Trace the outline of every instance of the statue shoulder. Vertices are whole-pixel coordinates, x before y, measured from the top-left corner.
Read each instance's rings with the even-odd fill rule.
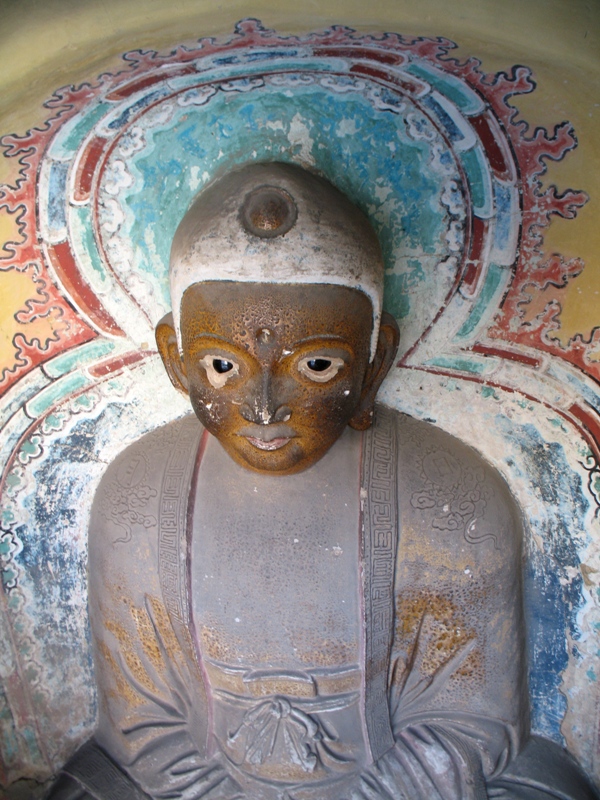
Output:
[[[401,658],[411,657],[431,682],[434,674],[445,675],[436,692],[425,693],[419,702],[421,711],[430,713],[439,708],[503,719],[522,735],[526,729],[526,671],[522,644],[524,633],[522,609],[522,515],[500,473],[472,448],[429,423],[397,415],[399,511],[400,522],[396,566],[396,611],[398,623],[394,648]]]
[[[150,432],[120,453],[108,467],[96,491],[91,513],[88,537],[90,572],[113,573],[120,570],[122,564],[151,562],[155,560],[159,524],[161,491],[170,472],[182,477],[178,484],[174,484],[183,496],[189,489],[189,469],[184,469],[194,458],[203,429],[195,416],[189,415]]]
[[[516,558],[520,556],[522,540],[522,513],[501,473],[470,446],[430,423],[418,420],[402,414],[396,414],[398,440],[398,468],[400,503],[404,518],[416,523],[432,537],[438,537],[442,540],[460,538],[462,545],[477,545],[486,543],[495,550],[500,549]]]

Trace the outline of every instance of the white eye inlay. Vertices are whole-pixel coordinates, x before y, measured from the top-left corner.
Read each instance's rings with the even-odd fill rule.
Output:
[[[318,383],[324,383],[334,378],[345,363],[342,358],[332,356],[324,357],[319,357],[310,356],[302,358],[298,364],[298,369],[301,374]]]
[[[207,354],[198,363],[205,369],[207,377],[212,387],[216,389],[222,388],[230,378],[239,374],[239,365],[229,359],[226,359],[219,355]]]

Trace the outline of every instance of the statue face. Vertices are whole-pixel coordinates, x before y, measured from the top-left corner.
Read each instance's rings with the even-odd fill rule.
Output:
[[[180,309],[183,352],[182,374],[194,411],[207,430],[217,437],[229,454],[241,465],[262,472],[289,474],[305,469],[321,458],[342,433],[358,408],[370,373],[369,350],[373,311],[367,296],[357,290],[339,286],[307,285],[286,285],[214,281],[193,285],[185,291]]]

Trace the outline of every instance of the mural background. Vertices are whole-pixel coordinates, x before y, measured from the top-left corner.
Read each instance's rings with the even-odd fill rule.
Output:
[[[85,602],[86,527],[91,497],[107,462],[138,436],[187,410],[170,387],[154,352],[152,327],[169,306],[164,273],[170,238],[188,202],[222,165],[275,157],[316,168],[356,199],[380,232],[387,264],[386,307],[400,319],[403,335],[399,363],[383,389],[384,402],[440,425],[479,449],[507,478],[528,519],[526,574],[534,729],[568,745],[590,771],[598,773],[598,638],[600,391],[598,209],[597,58],[598,17],[583,3],[529,3],[526,10],[500,12],[490,3],[427,4],[418,19],[405,3],[384,4],[366,20],[353,4],[324,4],[321,18],[278,4],[228,4],[227,10],[189,3],[70,4],[30,2],[31,22],[23,22],[24,3],[4,3],[4,77],[0,206],[0,371],[1,526],[0,663],[0,722],[5,784],[22,776],[44,780],[92,728],[95,710]],[[256,10],[281,36],[236,20]],[[339,29],[289,39],[297,31],[317,30],[320,24],[343,23],[361,30]],[[216,42],[190,40],[190,30],[199,36],[220,33]],[[383,30],[398,30],[404,37],[365,34]]]

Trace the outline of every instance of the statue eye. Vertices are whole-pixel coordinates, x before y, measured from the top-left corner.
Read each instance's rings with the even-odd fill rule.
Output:
[[[331,365],[331,361],[327,359],[316,358],[318,359],[310,359],[307,363],[307,367],[311,370],[317,372],[323,372],[328,369]]]
[[[220,389],[233,377],[239,374],[239,365],[233,361],[214,354],[208,354],[203,357],[198,364],[205,369],[207,379],[213,388]]]
[[[232,370],[234,366],[232,362],[222,359],[214,358],[212,364],[214,370],[219,374],[223,374],[228,372]]]
[[[336,376],[345,363],[343,359],[338,357],[331,357],[327,358],[321,357],[309,357],[301,358],[298,364],[298,369],[301,374],[313,381],[319,383],[324,383],[330,380]]]

